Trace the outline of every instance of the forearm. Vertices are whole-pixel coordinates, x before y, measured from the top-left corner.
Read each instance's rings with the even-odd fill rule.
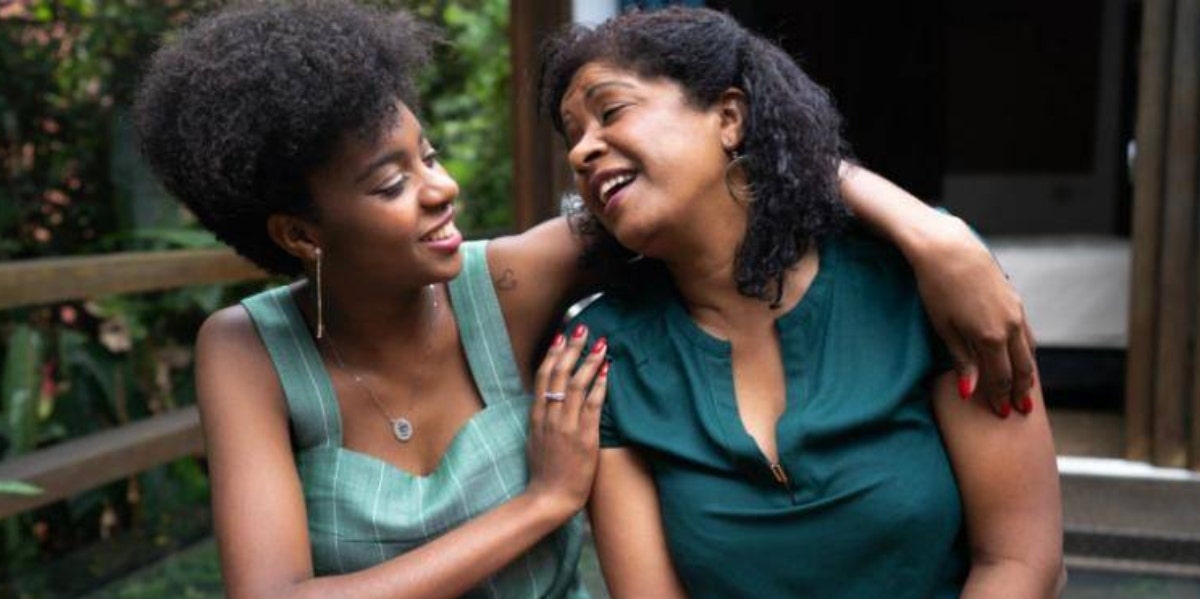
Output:
[[[905,255],[911,259],[920,249],[930,234],[937,231],[929,225],[961,224],[954,217],[937,211],[903,189],[884,178],[860,166],[843,163],[840,173],[840,191],[843,199],[855,216],[871,229],[898,246]]]
[[[371,568],[349,574],[314,578],[295,582],[269,593],[258,592],[230,593],[232,598],[309,599],[407,599],[457,597],[482,584],[485,579],[516,560],[544,537],[566,522],[569,516],[561,507],[549,505],[527,492],[462,525],[424,545]]]
[[[1060,588],[1059,580],[1062,572],[1061,565],[1049,564],[1039,564],[1015,559],[1001,558],[975,558],[968,578],[960,598],[965,599],[1052,599],[1058,596]]]

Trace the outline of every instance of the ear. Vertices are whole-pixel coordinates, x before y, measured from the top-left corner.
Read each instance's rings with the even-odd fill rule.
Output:
[[[720,120],[720,128],[721,142],[724,150],[729,153],[741,146],[744,134],[745,121],[748,115],[748,107],[745,94],[741,89],[731,87],[725,90],[718,99],[716,106]]]
[[[268,235],[280,248],[304,262],[310,262],[316,260],[316,252],[320,245],[320,237],[318,228],[312,221],[295,215],[277,213],[269,216],[267,220]]]

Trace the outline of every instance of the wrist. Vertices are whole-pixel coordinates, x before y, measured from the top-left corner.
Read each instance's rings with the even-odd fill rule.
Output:
[[[978,241],[964,221],[957,217],[943,212],[929,211],[924,214],[901,220],[901,224],[893,233],[893,238],[901,251],[911,264],[915,266],[928,260],[938,260],[953,256],[955,252],[978,245]]]
[[[534,488],[527,488],[517,499],[524,503],[525,507],[538,525],[542,525],[552,529],[559,527],[581,510],[583,506],[561,495]]]

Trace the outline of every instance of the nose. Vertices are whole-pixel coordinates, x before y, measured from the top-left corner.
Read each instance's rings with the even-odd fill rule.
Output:
[[[426,176],[419,195],[419,200],[422,206],[432,209],[439,209],[452,202],[456,199],[459,192],[459,187],[455,179],[438,163],[426,170]]]
[[[589,127],[570,149],[568,153],[568,160],[572,168],[577,174],[585,175],[589,165],[601,156],[607,150],[607,146],[601,136],[597,134],[594,128]]]

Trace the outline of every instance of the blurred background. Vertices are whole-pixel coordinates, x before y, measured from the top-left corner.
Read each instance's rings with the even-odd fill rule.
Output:
[[[986,240],[1022,295],[1039,341],[1039,365],[1061,458],[1071,598],[1200,597],[1200,356],[1195,345],[1200,325],[1200,0],[922,1],[878,3],[859,0],[682,1],[724,10],[785,47],[837,99],[857,160],[968,221]],[[0,0],[0,426],[0,598],[222,596],[211,534],[203,450],[193,403],[190,345],[204,315],[273,282],[225,250],[159,188],[136,154],[127,114],[140,71],[162,37],[222,3],[212,0]],[[537,48],[542,35],[569,22],[595,23],[633,5],[651,9],[667,3],[607,0],[378,0],[371,4],[406,8],[444,29],[449,40],[422,81],[426,127],[463,191],[460,222],[473,238],[518,231],[555,214],[569,180],[560,143],[535,111]],[[590,583],[600,589],[593,557],[584,562]]]

